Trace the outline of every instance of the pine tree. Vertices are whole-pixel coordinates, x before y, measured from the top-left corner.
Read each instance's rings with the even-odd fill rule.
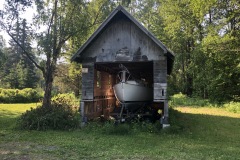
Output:
[[[2,69],[4,73],[3,74],[2,83],[6,85],[5,87],[22,89],[23,88],[34,88],[36,87],[39,80],[39,76],[37,75],[36,68],[23,53],[23,50],[12,40],[11,39],[9,43],[10,45],[6,57],[7,57]],[[15,26],[14,27],[13,37],[15,37],[19,42],[25,50],[31,51],[32,49],[28,38],[26,34],[26,30],[28,30],[25,19],[21,20],[23,21],[18,20]],[[33,54],[32,59],[36,59]]]

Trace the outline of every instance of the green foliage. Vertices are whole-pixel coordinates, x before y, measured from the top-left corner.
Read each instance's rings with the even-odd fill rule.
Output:
[[[18,123],[20,128],[22,129],[37,130],[47,130],[51,129],[56,130],[64,130],[75,129],[79,127],[80,120],[80,116],[78,111],[78,107],[70,105],[72,104],[70,95],[60,95],[58,96],[53,98],[51,105],[47,107],[39,106],[36,108],[32,108],[21,115],[21,116]]]
[[[239,81],[240,71],[238,66],[240,61],[239,50],[239,25],[239,3],[236,1],[218,1],[214,0],[208,1],[194,0],[192,1],[184,0],[176,2],[175,0],[164,0],[159,6],[159,13],[158,15],[162,20],[163,33],[159,33],[159,39],[163,41],[166,45],[175,52],[175,62],[172,74],[169,79],[169,83],[170,91],[181,92],[190,96],[195,96],[212,100],[210,101],[223,102],[232,100],[235,101],[239,98]],[[157,26],[158,24],[153,23],[152,26]]]
[[[230,102],[225,104],[224,103],[224,107],[227,108],[225,109],[231,112],[238,113],[240,113],[240,102]]]
[[[161,126],[159,122],[153,123],[147,120],[141,121],[131,120],[133,121],[128,121],[123,123],[111,121],[101,122],[91,122],[84,128],[83,128],[86,132],[99,134],[100,133],[110,135],[116,135],[121,136],[132,135],[140,133],[149,133],[156,134],[161,132]]]
[[[24,56],[24,50],[29,52],[33,52],[33,50],[31,46],[31,42],[30,35],[26,35],[26,32],[29,31],[29,27],[27,24],[25,19],[18,19],[12,29],[13,29],[12,34],[12,38],[19,40],[18,45],[14,40],[10,40],[8,44],[12,47],[5,47],[4,51],[4,55],[6,55],[2,58],[5,59],[2,63],[0,69],[0,86],[4,88],[15,88],[19,89],[28,88],[36,88],[38,83],[40,79],[40,75],[39,74],[36,70],[36,68],[32,63],[27,57],[28,56]],[[31,58],[37,61],[36,55],[34,53],[31,57]]]
[[[199,107],[210,106],[213,105],[207,100],[199,98],[191,98],[186,95],[185,95],[181,93],[177,94],[176,94],[170,97],[170,103],[169,101],[170,106],[195,106]]]
[[[81,80],[82,76],[81,72],[82,68],[81,65],[76,63],[77,62],[73,62],[69,64],[67,63],[59,64],[57,65],[56,74],[55,74],[56,76],[53,84],[54,86],[54,91],[58,93],[65,93],[74,92],[75,96],[78,97],[79,97],[81,88]]]
[[[187,107],[206,107],[206,106],[210,107],[225,108],[227,111],[235,113],[240,113],[240,102],[233,102],[233,101],[220,104],[221,103],[215,103],[205,99],[197,98],[191,98],[186,95],[179,93],[180,94],[176,94],[170,97],[169,105],[172,107],[182,107],[186,106]],[[172,116],[170,117],[174,117],[176,116]],[[171,111],[171,108],[170,109]]]
[[[39,102],[42,98],[43,96],[44,95],[35,89],[30,88],[26,88],[21,90],[15,89],[6,89],[0,88],[0,103],[22,103]]]
[[[73,93],[66,93],[62,94],[58,94],[51,99],[52,101],[53,102],[57,104],[67,104],[68,106],[77,107],[79,106],[79,99],[76,97],[75,96]]]

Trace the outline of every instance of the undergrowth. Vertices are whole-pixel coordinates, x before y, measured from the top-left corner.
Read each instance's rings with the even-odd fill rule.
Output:
[[[154,134],[169,133],[173,134],[178,133],[180,133],[183,129],[183,127],[179,120],[182,116],[179,111],[178,111],[171,108],[169,110],[169,114],[171,127],[168,128],[163,130],[161,125],[160,120],[154,123],[148,120],[136,121],[138,120],[133,120],[122,123],[117,123],[114,121],[108,121],[102,122],[96,121],[88,122],[88,124],[83,128],[82,129],[87,133],[89,133],[94,134],[92,133],[98,134],[100,133],[106,135],[118,135],[122,136],[127,135],[132,135],[142,133]]]
[[[209,102],[209,100],[202,99],[198,98],[191,98],[186,95],[185,95],[181,93],[177,94],[176,94],[170,97],[170,102],[168,103],[172,106],[196,106],[200,107],[207,106],[212,106],[213,104]]]
[[[224,106],[226,109],[228,111],[236,113],[240,113],[240,102],[228,102],[230,103],[225,103]]]
[[[185,106],[192,107],[210,107],[225,108],[227,111],[236,113],[240,113],[240,102],[226,102],[222,104],[215,103],[210,101],[206,99],[196,98],[189,97],[181,93],[177,94],[176,94],[170,97],[169,105],[173,107]]]
[[[47,107],[39,106],[35,108],[32,108],[21,115],[18,122],[19,126],[22,129],[37,130],[46,130],[48,129],[59,130],[74,129],[79,127],[80,120],[80,116],[78,111],[78,107],[74,106],[72,100],[72,96],[67,96],[61,95],[53,98],[50,106]]]
[[[86,132],[89,133],[91,133],[89,132],[98,134],[100,133],[106,135],[117,135],[121,136],[128,135],[132,135],[140,133],[158,133],[161,131],[161,127],[160,123],[155,122],[157,123],[145,122],[146,121],[140,122],[135,122],[121,123],[117,124],[112,121],[109,121],[105,122],[91,122],[86,126],[82,129]]]

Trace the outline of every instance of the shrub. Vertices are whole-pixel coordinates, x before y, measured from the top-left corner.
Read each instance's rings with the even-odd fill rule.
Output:
[[[240,102],[231,102],[224,104],[224,106],[226,109],[228,111],[236,113],[240,113]]]
[[[0,103],[24,103],[39,102],[40,98],[41,100],[43,96],[43,94],[38,92],[37,90],[30,88],[26,88],[21,90],[15,89],[4,89],[0,88]]]
[[[65,93],[63,94],[58,94],[50,99],[55,103],[62,104],[66,104],[70,106],[75,106],[75,107],[79,106],[79,101],[75,96],[73,93]]]
[[[78,108],[70,105],[68,103],[64,98],[59,98],[58,96],[57,100],[53,100],[51,104],[51,106],[47,107],[38,106],[38,107],[33,109],[32,107],[30,111],[29,110],[22,114],[18,122],[19,122],[19,126],[21,129],[38,130],[45,130],[49,129],[58,130],[62,130],[73,129],[78,128],[80,121],[80,116],[78,112]]]

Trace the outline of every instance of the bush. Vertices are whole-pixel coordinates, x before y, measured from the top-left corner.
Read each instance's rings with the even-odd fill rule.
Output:
[[[240,102],[231,102],[224,104],[224,106],[226,109],[228,111],[236,113],[240,113]]]
[[[73,93],[65,93],[63,94],[58,94],[50,99],[55,103],[62,104],[66,104],[70,106],[75,106],[75,107],[79,106],[79,101],[75,96]]]
[[[26,88],[21,90],[15,89],[4,89],[0,88],[0,103],[26,103],[39,102],[41,98],[42,100],[43,94],[38,92],[37,90],[30,88]]]
[[[53,100],[51,106],[47,107],[38,106],[38,107],[33,109],[32,107],[30,111],[29,110],[22,114],[19,120],[19,126],[21,129],[38,130],[48,130],[46,129],[61,130],[74,129],[79,127],[80,120],[80,116],[78,112],[78,108],[74,106],[69,105],[69,101],[62,97],[62,98],[58,97],[57,100]]]

